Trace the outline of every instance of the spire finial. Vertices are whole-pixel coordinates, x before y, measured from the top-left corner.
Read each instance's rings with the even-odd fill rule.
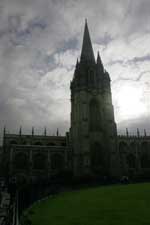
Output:
[[[47,131],[45,126],[44,131],[44,136],[48,135],[47,134]]]
[[[137,136],[140,137],[140,133],[138,127],[137,130]]]
[[[34,127],[32,127],[32,136],[34,136]]]
[[[59,135],[59,129],[57,127],[57,132],[56,133],[58,137]]]
[[[129,135],[128,128],[126,128],[126,135],[128,138]]]
[[[19,133],[20,137],[22,134],[22,126],[20,126]]]

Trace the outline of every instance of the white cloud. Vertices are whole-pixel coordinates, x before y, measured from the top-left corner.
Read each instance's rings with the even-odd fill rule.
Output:
[[[67,51],[60,53],[54,55],[55,61],[57,65],[68,69],[69,70],[73,68],[74,66],[75,68],[75,65],[77,58],[79,55],[79,51],[75,50],[67,50]]]
[[[109,71],[112,81],[112,91],[116,116],[118,123],[127,119],[133,121],[133,114],[123,115],[125,104],[121,108],[121,104],[120,96],[121,90],[127,86],[139,93],[139,107],[144,109],[138,113],[140,123],[138,124],[142,127],[142,118],[146,118],[150,111],[149,103],[150,99],[149,87],[150,83],[149,73],[150,69],[149,47],[150,31],[148,24],[150,17],[149,11],[150,3],[148,0],[136,0],[131,1],[115,0],[111,1],[107,0],[85,0],[81,1],[77,0],[56,1],[50,0],[32,0],[28,1],[12,0],[3,0],[0,4],[0,105],[1,127],[5,124],[11,129],[16,129],[21,123],[26,129],[32,124],[38,127],[41,127],[46,125],[50,127],[51,132],[55,131],[59,124],[62,131],[67,131],[70,121],[70,94],[69,85],[73,75],[73,71],[77,58],[80,54],[84,24],[84,19],[88,18],[90,31],[95,53],[99,50],[105,67]],[[136,102],[136,96],[132,100]]]

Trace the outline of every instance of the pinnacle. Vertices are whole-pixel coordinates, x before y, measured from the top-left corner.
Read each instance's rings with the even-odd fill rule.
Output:
[[[104,70],[102,62],[100,56],[99,52],[98,50],[97,59],[97,65],[99,68],[99,69],[103,71]]]
[[[97,62],[101,62],[101,60],[100,55],[98,50],[97,57]]]

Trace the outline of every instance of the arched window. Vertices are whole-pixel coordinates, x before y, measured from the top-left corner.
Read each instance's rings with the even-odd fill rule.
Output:
[[[17,169],[27,169],[29,164],[28,157],[25,153],[18,153],[15,155],[14,162],[14,167]]]
[[[128,146],[126,143],[122,141],[122,142],[119,143],[119,151],[122,155],[122,153],[126,153]]]
[[[104,158],[101,146],[100,144],[96,142],[96,143],[91,144],[91,151],[90,149],[91,155],[91,169],[94,170],[98,170],[103,168],[104,164]]]
[[[129,168],[135,168],[135,156],[133,154],[129,154],[128,156],[127,154],[127,163]]]
[[[136,143],[135,142],[131,142],[130,147],[131,151],[134,152],[136,151]]]
[[[141,149],[144,154],[145,151],[145,154],[148,150],[148,142],[142,142],[141,145]]]
[[[141,167],[144,168],[150,168],[150,160],[147,153],[143,153],[141,156]]]
[[[33,160],[33,168],[36,169],[41,170],[46,168],[46,156],[43,154],[37,153],[39,154],[34,155]]]
[[[95,79],[94,81],[95,77],[95,73],[93,69],[89,69],[88,72],[88,84],[89,86],[93,86],[95,83]]]
[[[53,170],[62,171],[64,168],[64,157],[60,154],[56,153],[58,154],[52,154],[51,157],[51,167]]]
[[[100,110],[99,103],[96,99],[92,99],[89,106],[89,127],[90,131],[99,131],[101,126],[101,119]]]

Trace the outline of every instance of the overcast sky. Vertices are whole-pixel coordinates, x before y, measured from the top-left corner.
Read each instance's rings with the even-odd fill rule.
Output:
[[[99,49],[104,66],[110,74],[112,82],[112,89],[113,103],[115,111],[115,117],[119,133],[127,127],[133,132],[138,126],[143,131],[144,127],[150,131],[150,0],[47,0],[0,0],[0,123],[1,131],[5,124],[8,131],[13,132],[17,132],[21,124],[24,132],[31,132],[31,127],[34,126],[36,133],[42,133],[43,126],[46,126],[49,134],[55,133],[58,126],[62,134],[69,129],[70,123],[70,86],[77,57],[80,57],[81,46],[82,42],[85,18],[88,18],[88,24],[93,45],[95,57]]]

